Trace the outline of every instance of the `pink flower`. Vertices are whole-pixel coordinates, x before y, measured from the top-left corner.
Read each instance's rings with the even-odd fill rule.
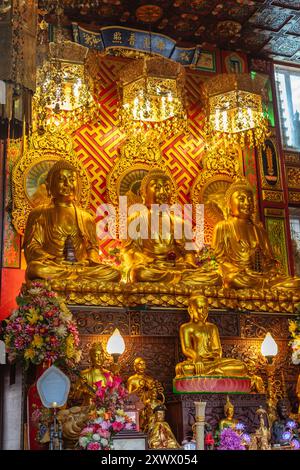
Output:
[[[100,436],[104,438],[108,438],[107,439],[110,437],[110,433],[109,431],[104,429],[101,429],[98,431]]]
[[[94,433],[94,429],[93,426],[87,426],[89,427],[85,427],[81,432],[81,434],[85,434]]]
[[[104,373],[104,375],[106,379],[106,386],[111,387],[112,387],[114,382],[113,383],[113,379],[110,373]]]
[[[92,451],[100,450],[101,447],[99,443],[97,442],[90,442],[87,447],[87,450],[94,450]]]
[[[118,387],[119,387],[122,382],[122,378],[119,376],[115,376],[113,380],[113,386],[117,388]]]
[[[116,421],[112,423],[112,425],[113,431],[118,432],[122,430],[124,426],[123,423]]]

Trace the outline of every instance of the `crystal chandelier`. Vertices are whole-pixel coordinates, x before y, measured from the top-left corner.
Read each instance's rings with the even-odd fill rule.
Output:
[[[168,59],[149,55],[134,61],[120,71],[119,88],[119,95],[121,104],[120,109],[120,123],[125,132],[130,134],[138,131],[152,129],[157,129],[160,133],[165,134],[181,132],[186,130],[185,89],[185,71],[183,66]]]
[[[37,71],[37,88],[33,99],[35,123],[38,130],[42,131],[49,127],[58,126],[72,132],[85,123],[95,118],[98,114],[98,105],[94,100],[92,94],[93,82],[86,72],[85,63],[86,57],[88,52],[86,48],[73,42],[64,39],[60,22],[60,17],[62,10],[58,11],[58,24],[56,40],[49,44],[49,56]]]
[[[263,110],[262,97],[261,95],[264,84],[264,78],[253,74],[221,74],[203,84],[206,101],[207,123],[206,131],[208,135],[214,135],[218,138],[222,138],[227,144],[236,144],[242,147],[248,146],[251,147],[264,145],[265,139],[269,135],[267,118]]]

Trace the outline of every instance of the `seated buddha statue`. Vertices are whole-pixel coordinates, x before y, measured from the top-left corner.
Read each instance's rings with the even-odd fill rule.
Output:
[[[209,375],[222,376],[229,376],[248,377],[247,369],[244,363],[237,359],[222,358],[222,349],[218,330],[217,326],[207,321],[208,313],[208,304],[207,300],[203,295],[189,297],[188,312],[190,316],[190,321],[180,326],[179,332],[182,351],[187,359],[176,365],[176,378],[187,376],[205,376]]]
[[[98,254],[99,250],[95,224],[92,216],[77,204],[76,200],[79,188],[79,179],[77,171],[70,163],[64,160],[60,160],[54,164],[48,173],[46,181],[46,186],[52,201],[48,206],[42,205],[32,210],[27,221],[24,240],[24,250],[27,263],[26,280],[43,279],[98,279],[102,281],[118,281],[120,277],[120,272],[112,267],[100,263]]]
[[[172,182],[169,176],[162,170],[158,168],[152,170],[143,178],[140,191],[144,204],[143,210],[134,212],[128,219],[128,226],[140,226],[140,231],[124,243],[122,251],[123,267],[127,280],[133,282],[158,282],[175,283],[182,281],[188,284],[199,284],[214,285],[220,283],[218,272],[208,271],[197,266],[193,252],[186,250],[184,237],[175,237],[176,233],[175,226],[182,228],[184,234],[184,222],[182,218],[165,209],[157,211],[158,207],[162,205],[172,206]]]
[[[96,382],[102,382],[102,385],[105,386],[107,381],[107,377],[112,376],[111,372],[103,367],[105,360],[105,354],[101,342],[93,343],[89,351],[89,354],[91,365],[92,366],[80,372],[80,376],[77,381],[75,385],[74,390],[72,394],[74,400],[80,402],[85,406],[92,404],[95,397],[95,393],[97,389]]]
[[[222,419],[219,423],[219,430],[221,431],[226,428],[234,428],[238,422],[239,421],[234,418],[234,406],[231,402],[228,395],[227,394],[226,402],[224,406],[224,410],[225,418]]]
[[[165,409],[166,409],[164,405],[158,405],[154,410],[154,416],[149,426],[148,435],[148,444],[150,449],[176,449],[181,448],[177,441],[169,425],[165,420]]]
[[[281,272],[281,267],[279,262],[275,258],[268,237],[267,233],[261,224],[256,223],[253,219],[254,211],[254,206],[253,191],[246,180],[241,179],[235,182],[229,187],[225,195],[226,202],[229,209],[229,215],[227,219],[218,223],[215,227],[213,235],[212,245],[217,259],[225,287],[238,289],[241,288],[268,288],[272,287],[288,289],[300,289],[300,279],[287,276]]]

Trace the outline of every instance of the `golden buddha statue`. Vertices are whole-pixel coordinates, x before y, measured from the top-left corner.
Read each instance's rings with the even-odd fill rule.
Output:
[[[225,418],[222,419],[219,423],[219,430],[221,431],[226,428],[235,428],[238,422],[238,420],[234,419],[234,406],[231,402],[228,395],[227,394],[226,402],[224,406],[224,410]]]
[[[268,237],[267,233],[261,224],[257,224],[253,219],[254,211],[254,207],[253,190],[245,179],[241,179],[232,184],[226,192],[225,197],[229,210],[229,215],[227,219],[218,223],[215,227],[213,235],[212,246],[219,265],[223,280],[224,286],[230,288],[267,288],[272,287],[288,289],[300,289],[300,279],[286,276],[281,271],[280,263],[275,258]]]
[[[88,422],[90,418],[89,414],[90,412],[90,406],[75,406],[68,409],[63,409],[58,412],[57,417],[58,420],[61,425],[64,443],[64,449],[72,450],[76,448],[82,430]]]
[[[24,240],[24,250],[27,263],[26,280],[41,279],[98,279],[102,281],[118,281],[120,277],[120,272],[112,267],[100,263],[98,253],[99,249],[95,225],[93,218],[89,213],[77,205],[76,200],[79,189],[80,183],[77,171],[70,163],[64,160],[60,160],[54,164],[48,173],[46,181],[47,190],[53,202],[49,205],[42,205],[32,210],[27,221]]]
[[[180,326],[180,331],[179,331],[181,346],[183,353],[188,359],[176,365],[176,378],[187,376],[205,376],[209,375],[222,376],[229,376],[248,377],[247,369],[244,363],[237,359],[222,358],[222,349],[217,326],[211,323],[207,322],[208,312],[208,304],[207,299],[203,296],[191,296],[189,300],[188,311],[190,317],[190,321]]]
[[[150,376],[145,373],[146,367],[146,361],[141,357],[137,357],[134,361],[134,368],[135,374],[129,377],[127,381],[127,389],[129,393],[134,393],[138,395],[144,403],[147,396],[148,391],[156,387],[156,380]]]
[[[147,432],[150,421],[152,417],[154,408],[159,405],[163,404],[165,400],[163,386],[159,381],[150,376],[145,373],[146,367],[146,362],[142,357],[137,357],[134,362],[134,368],[135,374],[129,377],[127,381],[127,389],[130,394],[136,394],[144,405],[144,407],[140,414],[140,423],[141,429],[145,432]]]
[[[105,360],[105,354],[103,350],[102,344],[99,342],[95,342],[91,347],[89,351],[89,355],[91,363],[91,367],[81,371],[79,379],[75,385],[75,389],[73,393],[73,398],[78,401],[80,400],[83,405],[88,405],[92,404],[97,388],[95,384],[98,382],[102,382],[102,385],[106,386],[107,376],[112,376],[111,372],[103,367]]]
[[[158,405],[154,410],[154,416],[152,421],[149,426],[148,435],[148,444],[150,449],[176,449],[181,448],[177,441],[169,425],[165,420],[165,405]]]
[[[196,284],[214,285],[220,283],[219,273],[206,271],[203,267],[197,267],[193,252],[185,249],[185,238],[175,239],[175,225],[180,226],[184,234],[183,218],[177,216],[165,210],[157,212],[157,207],[162,204],[171,206],[172,182],[169,176],[162,169],[152,169],[143,179],[140,192],[144,203],[144,210],[136,212],[128,218],[128,228],[132,225],[141,227],[135,238],[128,239],[123,245],[122,253],[123,261],[123,269],[127,280],[134,282],[158,282],[177,283],[181,281],[191,285]],[[153,220],[158,221],[155,225]]]

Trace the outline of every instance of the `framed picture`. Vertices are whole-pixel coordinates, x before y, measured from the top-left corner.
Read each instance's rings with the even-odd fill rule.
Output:
[[[112,437],[113,443],[113,450],[121,450],[119,451],[128,450],[146,450],[148,447],[147,435],[141,432],[133,431],[128,431],[124,430]]]

